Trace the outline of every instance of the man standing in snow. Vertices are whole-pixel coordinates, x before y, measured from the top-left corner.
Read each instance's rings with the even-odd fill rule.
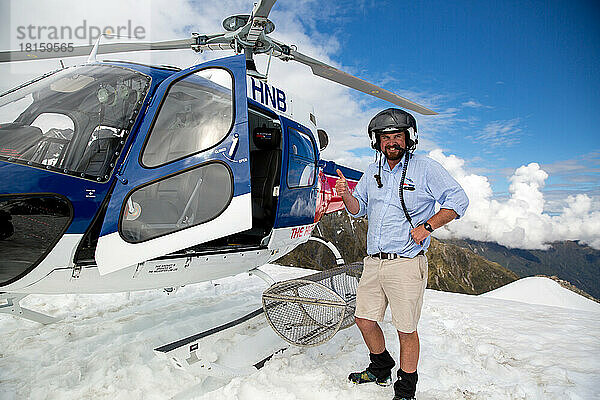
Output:
[[[370,353],[370,365],[363,371],[349,374],[349,380],[357,384],[373,382],[386,387],[392,383],[391,372],[396,363],[386,349],[384,334],[376,321],[382,321],[389,302],[391,311],[392,322],[398,333],[400,344],[400,366],[394,386],[394,400],[414,399],[416,389],[419,352],[419,339],[417,331],[428,274],[428,266],[425,254],[430,243],[430,235],[434,230],[463,215],[468,205],[468,199],[463,189],[439,163],[427,157],[413,154],[417,143],[417,129],[415,117],[403,110],[391,108],[380,112],[370,122],[368,130],[372,146],[379,154],[379,162],[370,165],[357,184],[352,195],[341,171],[337,170],[339,177],[335,187],[350,214],[355,217],[368,216],[367,256],[364,260],[364,270],[358,286],[355,319]],[[441,209],[435,213],[435,202],[440,203]]]

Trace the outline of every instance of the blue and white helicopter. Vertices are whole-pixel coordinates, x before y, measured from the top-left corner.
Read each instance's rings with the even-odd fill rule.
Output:
[[[48,324],[55,319],[18,306],[21,299],[28,294],[125,292],[155,288],[171,288],[249,271],[276,260],[308,240],[322,215],[343,208],[333,191],[336,167],[342,170],[353,186],[362,173],[319,158],[328,141],[325,131],[318,129],[312,109],[283,88],[273,87],[255,67],[253,55],[263,54],[308,65],[314,74],[423,114],[436,114],[426,108],[305,55],[290,46],[268,36],[276,26],[267,18],[276,0],[258,0],[250,15],[235,15],[224,20],[224,33],[205,35],[195,34],[189,39],[147,43],[117,43],[78,47],[63,53],[0,51],[0,62],[89,55],[87,64],[53,71],[0,95],[0,300],[0,311]],[[96,61],[98,54],[186,48],[197,52],[209,50],[233,50],[237,55],[213,60],[181,70],[173,67],[144,65],[125,61]]]

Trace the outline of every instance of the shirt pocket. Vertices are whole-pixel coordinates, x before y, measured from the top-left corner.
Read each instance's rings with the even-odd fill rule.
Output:
[[[418,203],[420,194],[419,188],[411,181],[406,180],[404,184],[404,187],[402,191],[404,202],[406,206],[407,210],[411,216],[418,211]],[[400,187],[399,185],[397,196],[401,202],[400,191]]]

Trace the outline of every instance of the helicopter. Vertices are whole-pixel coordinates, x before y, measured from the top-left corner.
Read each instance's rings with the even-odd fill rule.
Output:
[[[28,294],[105,293],[176,287],[251,271],[276,260],[308,240],[322,215],[343,209],[343,203],[333,190],[339,168],[353,188],[363,173],[320,158],[330,139],[318,126],[313,108],[285,89],[269,83],[266,75],[256,70],[255,54],[306,64],[318,76],[425,115],[436,114],[429,109],[299,52],[296,47],[270,37],[276,26],[267,18],[276,0],[259,0],[248,15],[232,15],[223,21],[224,33],[193,34],[190,38],[147,43],[99,43],[71,48],[64,52],[0,51],[0,63],[89,55],[86,64],[54,70],[0,95],[0,301],[0,311],[43,323],[55,322],[55,318],[20,307],[18,302]],[[188,49],[195,52],[227,50],[236,53],[183,69],[96,58],[101,54]]]

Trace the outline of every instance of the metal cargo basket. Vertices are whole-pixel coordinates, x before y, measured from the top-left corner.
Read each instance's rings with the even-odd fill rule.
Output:
[[[354,315],[358,282],[363,266],[361,262],[335,268],[300,278],[275,283],[263,293],[262,300],[265,314],[274,331],[287,341],[295,345],[308,347],[321,344],[332,338],[339,330],[351,326],[354,322]]]

